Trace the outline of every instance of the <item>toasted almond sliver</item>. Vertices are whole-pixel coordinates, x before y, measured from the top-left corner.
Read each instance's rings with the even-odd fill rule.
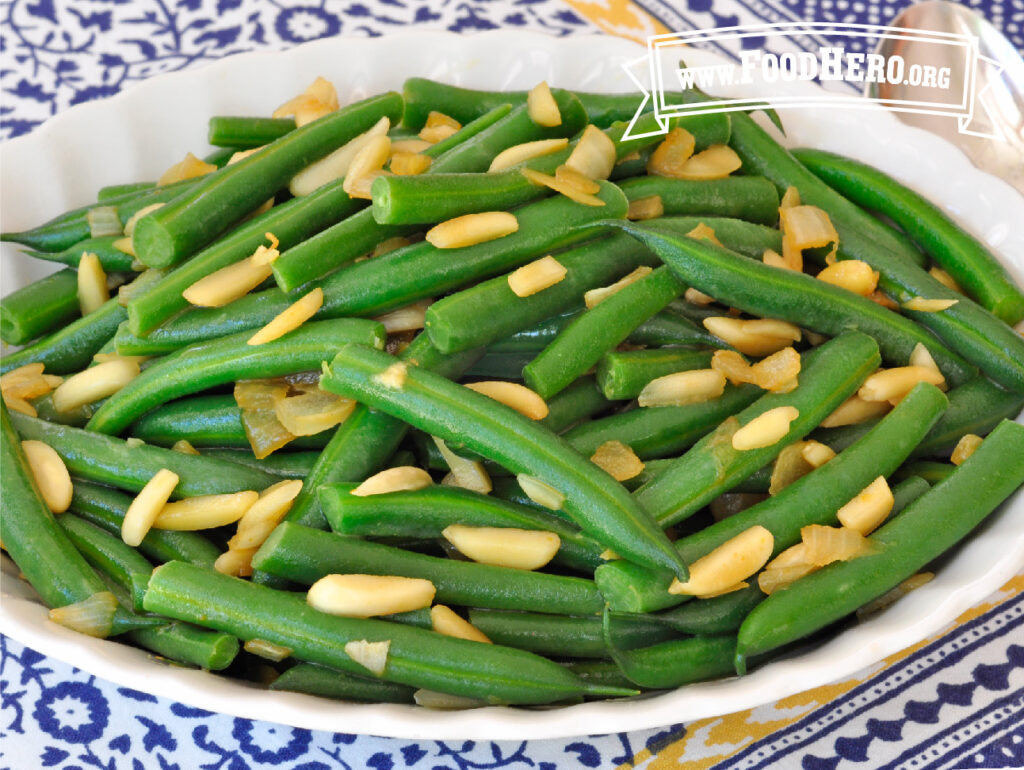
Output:
[[[675,127],[653,151],[647,163],[647,170],[649,174],[671,177],[675,177],[683,168],[686,162],[694,153],[696,142],[694,137],[691,133],[680,127]]]
[[[566,164],[557,167],[555,171],[555,179],[564,184],[572,186],[584,194],[597,194],[601,189],[599,183],[575,170]]]
[[[547,187],[565,196],[578,203],[594,207],[604,206],[605,202],[600,197],[581,191],[577,185],[565,182],[553,176],[525,167],[521,169],[521,173],[534,184]]]
[[[745,530],[694,562],[689,567],[689,579],[684,583],[675,578],[668,592],[675,595],[683,594],[698,596],[706,596],[719,593],[750,577],[763,567],[771,556],[774,540],[771,532],[762,526],[756,525]]]
[[[706,329],[742,353],[753,356],[767,356],[784,348],[801,339],[801,329],[787,322],[770,319],[743,320],[722,316],[714,316],[703,319],[703,324]]]
[[[263,344],[275,340],[296,329],[316,314],[323,305],[323,292],[320,287],[316,287],[279,314],[266,325],[256,332],[246,343],[251,346]]]
[[[166,203],[155,203],[144,207],[135,212],[125,223],[123,230],[125,235],[129,240],[133,234],[135,227],[140,219],[149,214],[163,207]],[[134,255],[134,250],[126,252]]]
[[[871,294],[877,288],[879,273],[871,268],[867,263],[860,260],[844,260],[826,267],[817,274],[818,279],[865,297]]]
[[[432,143],[424,141],[420,139],[398,139],[391,142],[392,153],[402,152],[406,152],[418,154],[431,147]]]
[[[295,116],[296,127],[300,127],[338,109],[339,103],[334,85],[322,77],[317,77],[303,93],[286,102],[273,111],[272,116],[276,118]]]
[[[919,312],[940,312],[951,307],[960,301],[956,299],[930,299],[919,297],[915,297],[910,300],[902,304],[902,309]]]
[[[393,149],[389,164],[389,168],[391,172],[397,175],[417,175],[425,172],[432,165],[432,157],[417,153],[412,153],[404,151],[394,151]]]
[[[565,165],[575,171],[592,180],[607,179],[610,175],[615,165],[617,158],[615,144],[611,138],[595,126],[589,124],[577,142]]]
[[[973,454],[983,441],[982,437],[975,434],[966,434],[960,438],[952,453],[950,459],[951,464],[958,466],[967,460]]]
[[[523,143],[507,148],[494,157],[488,169],[488,174],[506,170],[529,160],[551,154],[560,150],[567,148],[569,143],[567,138],[558,138],[556,139],[546,139]]]
[[[555,488],[540,480],[527,474],[518,474],[516,478],[519,485],[528,498],[536,503],[552,510],[560,510],[564,504],[565,496]]]
[[[412,466],[400,466],[382,471],[368,478],[357,487],[351,491],[351,495],[366,496],[398,491],[422,489],[431,485],[433,482],[430,476],[425,470]]]
[[[245,549],[229,547],[228,550],[219,555],[213,565],[215,570],[223,574],[239,577],[244,577],[252,574],[252,568],[251,564],[252,558],[258,549],[254,547]]]
[[[229,549],[254,549],[260,545],[288,512],[291,508],[294,500],[304,486],[302,480],[294,479],[280,482],[269,487],[262,492],[257,500],[247,509],[238,523],[236,534],[228,541]]]
[[[962,294],[963,290],[948,272],[936,266],[929,269],[929,274],[948,288]]]
[[[663,201],[660,195],[654,195],[632,200],[629,203],[626,218],[634,221],[642,221],[660,217],[664,215],[664,206]]]
[[[684,300],[690,303],[701,307],[709,305],[715,302],[714,298],[697,290],[689,287],[684,293]]]
[[[168,502],[161,509],[152,525],[154,529],[181,531],[191,531],[214,528],[236,523],[257,500],[259,496],[255,491],[248,490],[234,493],[205,495],[187,498],[174,502]]]
[[[732,447],[738,451],[743,451],[772,446],[785,437],[789,432],[791,422],[799,417],[799,411],[793,406],[781,406],[769,410],[756,417],[735,432],[732,438]]]
[[[383,324],[387,333],[392,334],[423,329],[425,325],[425,313],[428,307],[432,304],[433,300],[429,299],[423,299],[379,316],[373,319]]]
[[[532,122],[543,127],[555,127],[561,125],[562,119],[559,108],[546,81],[542,81],[527,93],[527,112]]]
[[[366,640],[358,640],[345,643],[344,652],[354,661],[358,663],[377,676],[382,676],[385,670],[390,644],[390,640],[372,643]]]
[[[587,309],[591,309],[604,300],[631,284],[645,277],[653,272],[652,268],[645,266],[640,266],[613,284],[607,286],[589,290],[584,295],[584,301]]]
[[[431,111],[428,115],[427,119],[423,128],[418,135],[422,140],[435,144],[446,139],[463,127],[459,122],[447,115],[436,111]]]
[[[63,382],[63,378],[53,375],[44,375],[44,365],[40,363],[32,363],[14,369],[0,377],[0,389],[5,399],[19,399],[24,400],[33,399],[47,394]]]
[[[404,612],[429,607],[435,595],[435,588],[431,581],[423,579],[388,575],[354,574],[330,574],[316,581],[310,588],[307,595],[308,604],[319,611],[334,615],[363,618]]]
[[[265,640],[259,639],[253,639],[245,642],[243,646],[244,650],[249,653],[272,661],[279,662],[291,656],[294,651],[290,648],[274,644]]]
[[[799,353],[792,347],[787,347],[768,356],[751,367],[751,382],[764,389],[774,392],[791,392],[797,385],[802,362]]]
[[[101,307],[110,298],[107,282],[107,276],[103,269],[98,256],[94,253],[86,252],[81,256],[77,273],[78,297],[80,309],[83,316],[90,314]]]
[[[493,488],[491,480],[482,463],[459,456],[447,447],[446,443],[437,437],[433,437],[434,442],[450,469],[453,482],[449,485],[465,488],[483,494],[488,494]]]
[[[567,274],[567,269],[553,257],[548,255],[521,267],[509,274],[507,278],[510,289],[519,297],[528,297],[552,286],[563,280]]]
[[[467,388],[508,406],[533,420],[538,420],[546,418],[549,411],[546,403],[536,392],[520,384],[506,381],[481,381],[465,384]]]
[[[292,178],[289,184],[289,190],[295,197],[301,197],[309,194],[326,184],[346,176],[353,161],[360,152],[374,137],[386,135],[390,127],[390,119],[384,115],[374,126],[324,157],[307,166]]]
[[[549,563],[559,549],[560,539],[558,535],[551,532],[510,528],[484,527],[472,527],[461,525],[450,525],[443,530],[442,535],[462,554],[479,563],[528,570],[538,569]]]
[[[802,454],[805,460],[814,468],[820,467],[835,457],[836,453],[832,448],[824,444],[814,440],[803,442]]]
[[[218,170],[216,165],[205,162],[188,152],[183,160],[173,165],[164,172],[157,181],[158,187],[208,174]]]
[[[819,567],[838,561],[846,561],[871,552],[872,548],[871,543],[857,530],[847,527],[833,527],[821,525],[811,525],[801,528],[801,538],[804,545],[807,562]]]
[[[858,395],[854,394],[841,404],[829,415],[822,422],[820,427],[831,428],[862,423],[880,416],[888,412],[892,406],[886,401],[866,401]]]
[[[36,440],[26,440],[21,442],[21,446],[38,488],[47,506],[52,513],[63,513],[70,505],[73,492],[73,487],[70,475],[60,455],[49,444]]]
[[[5,395],[3,398],[5,404],[9,410],[33,417],[37,417],[38,413],[34,406],[29,402],[23,398]]]
[[[682,406],[707,401],[723,395],[726,382],[725,374],[714,369],[702,369],[677,372],[657,378],[645,385],[638,397],[638,403],[640,407]]]
[[[404,386],[408,372],[408,364],[403,361],[399,361],[390,365],[382,372],[374,377],[375,381],[393,390],[401,390]]]
[[[136,548],[142,541],[177,485],[180,477],[168,469],[162,469],[154,475],[133,500],[126,512],[121,527],[121,535],[123,542]]]
[[[857,395],[866,401],[887,401],[892,404],[898,403],[904,397],[920,382],[927,382],[937,386],[945,383],[944,378],[938,370],[925,366],[908,366],[880,370],[868,377],[858,390]]]
[[[882,523],[892,510],[895,501],[892,493],[884,476],[879,476],[852,499],[840,508],[837,514],[837,519],[843,526],[854,530],[865,536],[871,533]]]
[[[233,165],[253,155],[263,149],[266,145],[239,151],[232,154],[226,165],[229,166]]]
[[[48,616],[49,620],[72,630],[97,638],[104,638],[109,635],[113,624],[114,615],[119,607],[118,599],[109,590],[93,594],[82,601],[49,610]]]
[[[260,264],[252,258],[247,258],[222,268],[195,282],[182,292],[183,296],[191,305],[206,307],[220,307],[244,296],[271,276],[272,270],[269,263]]]
[[[445,605],[437,604],[430,609],[431,624],[434,631],[444,635],[476,642],[491,643],[490,639],[477,628]]]
[[[342,186],[344,191],[352,197],[369,198],[369,191],[364,181],[382,170],[391,153],[391,140],[386,134],[371,137],[353,157],[348,167]]]
[[[128,384],[140,374],[139,364],[135,361],[127,359],[118,359],[92,366],[68,378],[52,394],[52,403],[56,411],[66,413],[86,404],[90,404],[112,395]]]
[[[195,456],[200,454],[198,450],[188,441],[184,439],[180,439],[173,444],[171,448],[174,451],[181,453]]]
[[[733,149],[725,145],[713,145],[687,159],[682,165],[674,176],[681,179],[696,180],[708,180],[725,178],[742,167],[742,161]]]
[[[645,465],[629,446],[617,440],[610,440],[601,444],[590,458],[593,463],[604,470],[616,480],[621,482],[634,477],[643,472]]]
[[[518,221],[514,214],[501,211],[494,211],[460,216],[436,225],[427,232],[425,237],[427,241],[437,248],[446,249],[467,247],[501,238],[517,231],[519,227]]]

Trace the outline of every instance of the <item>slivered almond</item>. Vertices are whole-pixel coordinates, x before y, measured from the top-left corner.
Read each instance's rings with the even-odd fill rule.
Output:
[[[642,221],[660,217],[664,215],[664,207],[663,200],[659,194],[636,199],[630,201],[627,212],[627,219],[635,221]]]
[[[536,392],[520,384],[506,381],[481,381],[465,384],[467,388],[506,405],[533,420],[538,420],[546,418],[549,411],[546,403]]]
[[[432,629],[436,632],[447,636],[484,643],[492,643],[490,639],[477,628],[445,605],[434,605],[430,611]]]
[[[868,377],[858,390],[857,395],[866,401],[887,401],[894,405],[901,400],[920,382],[928,382],[934,385],[944,384],[944,378],[938,370],[925,366],[908,366],[889,369],[882,369]]]
[[[895,501],[892,493],[884,476],[879,476],[851,500],[841,507],[837,513],[837,519],[843,526],[854,530],[865,536],[871,533],[882,523],[892,510]]]
[[[423,299],[379,316],[373,319],[383,324],[387,333],[392,334],[423,329],[425,325],[425,312],[432,303],[433,299]]]
[[[615,165],[617,158],[615,143],[602,131],[595,126],[588,125],[573,149],[565,165],[569,168],[592,180],[607,179]]]
[[[198,450],[188,441],[184,439],[180,439],[173,444],[171,448],[174,451],[181,453],[195,456],[200,454]]]
[[[766,357],[751,367],[752,382],[765,390],[782,393],[789,392],[796,388],[802,362],[799,354],[793,347],[787,347]]]
[[[516,478],[519,485],[522,490],[530,500],[552,510],[561,510],[566,497],[558,490],[537,478],[526,474],[518,474]]]
[[[296,329],[316,314],[323,305],[323,292],[320,287],[316,287],[276,316],[267,324],[255,333],[246,343],[251,346],[260,345],[277,339]]]
[[[975,434],[966,434],[960,438],[952,453],[950,459],[951,463],[958,466],[967,460],[973,454],[983,441],[982,437]]]
[[[436,111],[431,111],[428,115],[423,129],[419,132],[418,136],[423,140],[434,144],[447,138],[462,128],[461,124],[453,118],[443,113]]]
[[[256,502],[259,496],[255,491],[248,490],[234,493],[205,495],[187,498],[174,502],[168,502],[162,507],[152,525],[154,529],[181,531],[191,531],[214,528],[234,523]]]
[[[560,539],[557,534],[551,532],[510,528],[484,527],[472,527],[461,525],[450,525],[443,530],[442,534],[458,551],[472,560],[480,563],[526,570],[536,570],[549,563],[559,549]]]
[[[216,165],[204,162],[188,151],[183,160],[173,165],[164,172],[157,181],[158,187],[201,176],[214,172],[218,170]]]
[[[161,469],[146,484],[129,506],[122,521],[121,532],[122,541],[136,548],[142,541],[179,482],[179,476],[167,469]]]
[[[409,611],[429,607],[435,595],[435,587],[429,580],[399,576],[360,574],[330,574],[313,583],[307,594],[307,603],[319,611],[339,616],[365,618]]]
[[[53,375],[44,374],[44,365],[40,363],[32,363],[14,369],[0,377],[0,391],[6,399],[19,399],[24,400],[37,398],[50,392],[63,382],[63,378]]]
[[[52,398],[55,411],[66,413],[86,404],[90,404],[112,395],[128,384],[140,374],[140,367],[136,361],[125,359],[118,359],[90,367],[68,378],[57,388],[53,391]]]
[[[289,190],[295,197],[301,197],[309,194],[326,184],[346,176],[353,161],[358,154],[374,137],[386,135],[390,127],[390,119],[385,115],[371,128],[319,160],[307,166],[292,178],[289,184]]]
[[[365,180],[372,180],[375,174],[382,170],[391,153],[391,141],[387,135],[377,135],[370,138],[355,155],[351,161],[342,184],[343,190],[352,197],[369,199],[369,186]]]
[[[645,266],[640,266],[613,284],[607,286],[589,290],[584,295],[584,301],[587,309],[591,309],[601,302],[624,288],[648,275],[653,272],[652,268]]]
[[[743,320],[722,316],[715,316],[703,319],[703,324],[706,329],[742,353],[753,356],[767,356],[784,348],[801,339],[800,328],[788,322],[770,319]]]
[[[249,653],[272,661],[279,662],[291,656],[294,651],[290,648],[274,644],[268,641],[260,639],[253,639],[245,642],[243,646],[244,650]]]
[[[716,350],[712,357],[711,368],[722,373],[733,385],[752,382],[754,377],[753,368],[738,352],[730,350]]]
[[[47,506],[52,513],[63,513],[70,505],[73,492],[73,487],[70,475],[60,455],[49,444],[36,440],[25,440],[20,443],[37,486]]]
[[[593,463],[604,470],[616,480],[621,482],[634,477],[643,472],[645,465],[629,446],[617,440],[610,440],[601,444],[590,458]]]
[[[266,145],[262,146],[240,151],[233,153],[226,165],[229,166],[233,165],[253,155],[263,149]]]
[[[23,398],[4,395],[3,400],[9,410],[33,417],[37,417],[38,413],[34,406],[29,402]]]
[[[558,181],[576,188],[580,193],[587,194],[595,194],[599,192],[601,188],[599,183],[575,170],[566,164],[557,167],[555,171],[555,177]]]
[[[956,299],[930,299],[919,297],[915,297],[910,300],[902,304],[902,309],[919,312],[940,312],[951,307],[960,301]]]
[[[251,564],[252,558],[258,549],[254,547],[245,549],[228,547],[229,549],[218,556],[213,565],[215,570],[223,574],[238,577],[245,577],[251,575],[253,570]]]
[[[418,154],[431,147],[433,143],[424,141],[421,139],[401,139],[397,140],[393,140],[391,145],[392,149],[392,153],[401,152],[406,152]]]
[[[433,482],[430,476],[425,470],[412,466],[400,466],[382,471],[368,478],[357,487],[351,491],[351,495],[366,496],[398,491],[422,489],[431,485]]]
[[[929,274],[948,288],[962,294],[963,290],[951,275],[944,270],[936,266],[929,269]]]
[[[645,385],[638,397],[638,406],[647,407],[680,406],[707,401],[722,395],[726,381],[725,375],[714,369],[703,369],[678,372],[657,378]]]
[[[520,144],[507,148],[494,157],[488,169],[488,174],[506,170],[529,160],[551,154],[567,148],[569,143],[567,138],[558,138],[533,141]]]
[[[799,191],[795,186],[788,186],[780,202],[780,208],[786,209],[795,207],[801,205],[801,199]]]
[[[286,102],[273,111],[272,115],[275,119],[294,115],[296,126],[300,127],[338,109],[339,103],[335,88],[330,82],[321,77],[317,77],[303,93]]]
[[[434,443],[449,467],[456,486],[472,490],[482,494],[488,494],[493,488],[490,478],[481,462],[468,459],[460,456],[449,449],[443,440],[433,436]]]
[[[580,204],[595,207],[604,206],[605,202],[600,197],[587,193],[582,192],[576,185],[561,181],[556,177],[525,167],[520,172],[534,184],[547,187],[563,195]]]
[[[110,297],[107,282],[107,276],[103,269],[98,257],[95,253],[85,252],[80,259],[77,276],[77,292],[80,309],[83,316],[90,314],[101,307]]]
[[[695,305],[703,307],[711,304],[715,302],[714,298],[697,290],[689,287],[684,293],[684,299],[688,302]]]
[[[703,596],[716,594],[750,577],[763,567],[771,556],[774,540],[771,532],[762,526],[756,525],[745,530],[694,562],[689,567],[689,579],[684,583],[675,578],[669,589],[669,594]]]
[[[886,401],[866,401],[858,395],[854,394],[841,404],[829,415],[823,420],[820,427],[827,428],[839,427],[847,425],[859,424],[880,416],[888,412],[892,406]]]
[[[295,498],[302,489],[303,481],[296,479],[279,482],[269,487],[262,492],[257,500],[247,509],[238,523],[236,534],[228,542],[229,549],[252,549],[257,548],[290,510]]]
[[[397,175],[417,175],[425,172],[432,165],[432,158],[426,155],[402,151],[394,151],[393,149],[389,164],[389,168],[391,172]]]
[[[519,227],[518,221],[514,214],[502,211],[493,211],[460,216],[436,225],[427,232],[425,237],[427,241],[437,248],[446,249],[466,247],[501,238],[517,231]]]
[[[867,263],[860,260],[844,260],[828,266],[817,274],[818,279],[865,297],[869,295],[876,290],[879,278],[879,273],[871,268]]]
[[[684,167],[686,162],[694,153],[696,142],[694,137],[691,133],[680,127],[675,127],[653,151],[647,163],[647,170],[649,174],[671,177],[676,177]]]
[[[742,161],[733,149],[725,145],[713,145],[687,159],[673,176],[680,179],[697,180],[710,180],[724,178],[742,167]]]
[[[509,274],[507,279],[510,288],[517,297],[528,297],[552,286],[563,280],[567,274],[567,269],[553,257],[548,255],[521,267]]]
[[[832,527],[821,525],[811,525],[801,528],[801,536],[807,562],[817,567],[825,566],[836,561],[846,561],[871,552],[872,548],[870,542],[857,530],[847,527]]]
[[[245,295],[269,278],[272,273],[271,264],[279,255],[277,240],[271,233],[266,233],[272,244],[270,248],[260,245],[250,257],[224,267],[197,281],[184,290],[182,295],[192,305],[207,307],[221,307]]]
[[[923,343],[917,343],[914,348],[909,359],[909,365],[914,366],[921,366],[933,370],[938,378],[942,378],[942,382],[938,383],[937,387],[944,391],[948,388],[944,377],[929,350]]]
[[[769,410],[756,417],[735,432],[732,438],[732,447],[738,451],[745,451],[774,445],[788,434],[791,422],[799,417],[799,411],[793,406],[781,406]]]
[[[836,453],[831,447],[814,440],[803,442],[802,454],[804,458],[812,467],[816,468],[820,467],[835,457]]]
[[[124,235],[130,239],[134,232],[135,227],[140,219],[149,214],[163,207],[166,203],[154,203],[140,209],[136,212],[126,221],[123,229]],[[134,254],[134,250],[125,252]]]
[[[370,254],[370,258],[375,258],[391,252],[408,245],[412,243],[410,239],[400,236],[390,238],[386,239],[378,244]]]
[[[543,127],[555,127],[561,125],[562,119],[558,105],[546,81],[542,81],[527,93],[527,112],[532,122]]]
[[[706,240],[718,246],[724,246],[716,235],[714,229],[702,222],[687,233],[688,237],[700,240]]]

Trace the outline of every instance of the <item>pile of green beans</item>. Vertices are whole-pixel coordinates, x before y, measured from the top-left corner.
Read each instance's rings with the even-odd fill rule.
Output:
[[[667,126],[691,133],[695,151],[728,144],[742,160],[741,173],[716,179],[671,178],[647,170],[665,127],[633,97],[552,90],[561,125],[536,124],[523,92],[477,91],[411,77],[402,89],[364,99],[297,127],[294,119],[217,115],[209,120],[212,173],[175,183],[129,182],[100,189],[93,202],[1,240],[19,242],[58,270],[0,301],[0,339],[23,348],[0,359],[0,373],[42,363],[46,375],[76,375],[111,357],[139,356],[140,373],[118,389],[65,413],[50,377],[22,402],[8,399],[22,380],[6,377],[0,412],[0,541],[49,608],[99,601],[105,610],[97,631],[185,665],[256,679],[250,651],[273,645],[284,658],[259,665],[271,689],[361,702],[416,703],[422,690],[462,697],[468,705],[547,705],[635,695],[742,672],[852,613],[952,548],[1024,482],[1024,427],[1010,422],[1024,406],[1024,342],[1007,326],[1024,316],[1024,295],[985,247],[922,197],[867,165],[816,150],[786,151],[744,113],[676,117]],[[800,542],[805,526],[836,526],[838,510],[881,476],[889,482],[895,504],[862,557],[834,563],[765,596],[754,573],[744,586],[706,599],[668,592],[695,562],[756,525],[771,533],[773,557]],[[649,383],[667,375],[719,368],[730,345],[703,326],[712,317],[780,320],[804,329],[796,384],[769,392],[735,375],[716,398],[673,406],[639,406]],[[161,469],[178,475],[171,500],[266,489],[286,481],[294,497],[262,539],[241,544],[250,523],[187,532],[151,528],[134,548],[120,534],[134,498]],[[806,249],[806,273],[765,265],[765,250],[783,253],[780,198],[790,186],[829,216],[838,232],[837,259],[862,259],[880,274],[879,291],[900,306],[914,297],[959,300],[937,314],[895,309],[814,277],[828,250]],[[431,110],[460,122],[449,136],[417,151],[431,161],[422,173],[406,175],[386,164],[361,197],[351,197],[341,177],[297,198],[289,190],[294,176],[387,118],[391,141],[417,139]],[[430,580],[434,605],[365,619],[320,612],[305,601],[313,583],[339,573]],[[296,395],[347,413],[342,422],[257,459],[245,427],[254,425],[234,395],[249,380],[267,380],[267,401]],[[918,383],[882,416],[841,427],[820,427],[881,366],[904,367],[923,344],[947,384]],[[276,241],[269,279],[223,307],[191,307],[183,291]],[[543,533],[551,563],[531,571],[459,553],[452,527],[493,529],[498,544]],[[596,145],[612,146],[590,205],[531,181],[524,168],[560,178],[588,128]],[[504,236],[443,249],[421,235],[434,224],[488,210],[513,213],[519,229]],[[30,439],[52,447],[71,478],[70,506],[55,516],[28,461]],[[83,253],[96,253],[112,287],[139,272],[122,294],[80,318],[77,272]],[[737,450],[732,433],[778,406],[797,410],[786,434],[768,446]],[[251,336],[315,288],[324,300],[308,320],[270,342],[249,346]],[[835,456],[778,489],[776,469],[809,439],[829,445]],[[554,138],[560,149],[492,173],[495,156],[517,145]],[[131,243],[90,226],[101,206],[114,228],[152,204],[165,204],[137,219]],[[548,256],[560,265],[548,286],[525,286],[519,269]],[[451,608],[491,643],[449,636],[439,604]],[[390,492],[367,494],[366,482],[382,471],[412,482]],[[371,670],[348,643],[386,643],[380,668]],[[972,456],[955,466],[949,455],[967,433],[985,437]],[[932,261],[953,277],[969,297],[941,286],[926,272]],[[596,304],[584,295],[637,272]],[[531,390],[470,387],[495,378]],[[663,213],[650,215],[634,202],[656,197]],[[237,149],[257,150],[229,166]]]

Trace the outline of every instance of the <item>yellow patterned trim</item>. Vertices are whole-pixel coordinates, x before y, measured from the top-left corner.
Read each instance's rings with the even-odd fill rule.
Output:
[[[628,0],[565,0],[565,2],[581,15],[589,20],[605,32],[630,39],[645,45],[649,36],[666,33],[671,31],[644,10]]]

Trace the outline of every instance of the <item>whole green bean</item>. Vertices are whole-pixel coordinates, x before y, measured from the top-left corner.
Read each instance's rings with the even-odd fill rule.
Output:
[[[580,421],[606,411],[611,405],[598,386],[594,376],[584,376],[547,401],[548,415],[539,422],[554,433],[561,434]]]
[[[115,241],[121,240],[122,236],[106,236],[108,237],[89,238],[76,243],[63,251],[55,252],[46,252],[26,251],[25,254],[34,258],[66,264],[73,267],[77,267],[84,252],[96,254],[105,272],[130,272],[135,261],[132,255],[114,246]]]
[[[180,497],[264,489],[280,480],[275,476],[223,460],[187,454],[168,449],[146,445],[131,446],[121,439],[67,426],[56,425],[21,414],[12,414],[11,419],[23,438],[44,441],[56,450],[72,475],[132,492],[138,492],[163,467],[180,476],[174,495]]]
[[[183,260],[211,242],[227,228],[252,211],[286,185],[296,173],[367,130],[384,115],[397,120],[402,108],[401,95],[390,92],[352,104],[296,129],[242,160],[201,178],[195,186],[164,206],[139,220],[133,234],[134,251],[139,260],[150,267],[168,267]]]
[[[330,357],[340,342],[352,340],[382,348],[386,335],[381,324],[361,319],[341,319],[319,323],[307,323],[278,339],[255,346],[248,344],[249,334],[245,332],[181,350],[160,360],[108,399],[89,421],[86,429],[112,435],[120,434],[133,422],[148,411],[171,400],[240,379],[275,376],[318,369],[321,363]]]
[[[656,349],[625,351],[609,351],[602,356],[597,365],[597,381],[607,399],[614,400],[629,400],[637,397],[647,384],[660,377],[683,371],[710,368],[712,353],[708,351],[698,351],[681,349],[665,348]]]
[[[235,659],[239,650],[239,640],[232,635],[206,629],[189,623],[174,622],[157,628],[141,629],[130,632],[126,635],[131,641],[167,659],[212,671],[218,671],[227,668]]]
[[[179,562],[172,562],[155,570],[146,597],[147,609],[184,620],[199,622],[245,640],[260,639],[292,650],[295,658],[365,676],[369,671],[343,651],[347,641],[390,642],[384,671],[379,678],[416,687],[471,697],[483,697],[494,703],[541,703],[562,700],[583,694],[626,695],[636,692],[580,680],[568,670],[530,653],[453,638],[422,629],[385,621],[344,618],[321,613],[308,606],[302,597],[253,584]]]
[[[793,151],[793,156],[819,178],[846,198],[865,208],[882,212],[893,220],[924,249],[926,253],[980,304],[1006,323],[1012,325],[1024,318],[1024,294],[998,259],[979,241],[958,225],[944,212],[915,191],[905,186],[883,172],[849,158],[819,150],[799,149]]]
[[[294,130],[296,126],[294,118],[237,117],[233,116],[214,116],[209,119],[208,140],[211,145],[219,147],[227,147],[242,150],[260,147],[273,141]]]
[[[704,215],[734,219],[771,226],[778,222],[779,194],[772,182],[761,177],[751,176],[726,177],[721,179],[696,181],[656,176],[643,176],[623,181],[620,186],[630,202],[657,195],[661,200],[665,216],[683,216]]]
[[[77,281],[77,271],[70,269],[63,269],[31,283],[5,296],[0,303],[0,339],[9,344],[22,345],[69,322],[80,315]]]
[[[604,603],[593,581],[578,577],[569,577],[425,555],[359,539],[313,529],[285,521],[278,526],[253,557],[252,567],[303,585],[310,585],[328,574],[345,573],[393,575],[431,580],[437,590],[435,601],[446,604],[504,609],[530,610],[547,613],[583,615],[598,613]]]
[[[68,512],[57,518],[58,524],[85,559],[96,569],[109,577],[124,590],[130,594],[136,610],[142,610],[141,601],[143,592],[136,589],[143,587],[153,569],[153,565],[135,549],[125,543],[118,537]],[[142,581],[134,580],[140,576]]]
[[[335,699],[364,702],[404,703],[413,704],[414,689],[409,686],[357,676],[325,666],[309,663],[300,663],[285,671],[268,686],[270,690],[302,693]]]
[[[1024,462],[1007,462],[1008,458],[1024,458],[1024,426],[1005,420],[991,432],[975,452],[946,479],[918,498],[904,511],[874,532],[870,538],[875,548],[873,552],[845,562],[835,562],[773,594],[750,614],[739,630],[736,664],[740,674],[745,668],[745,659],[769,651],[806,636],[850,613],[904,581],[964,538],[1024,482]]]

